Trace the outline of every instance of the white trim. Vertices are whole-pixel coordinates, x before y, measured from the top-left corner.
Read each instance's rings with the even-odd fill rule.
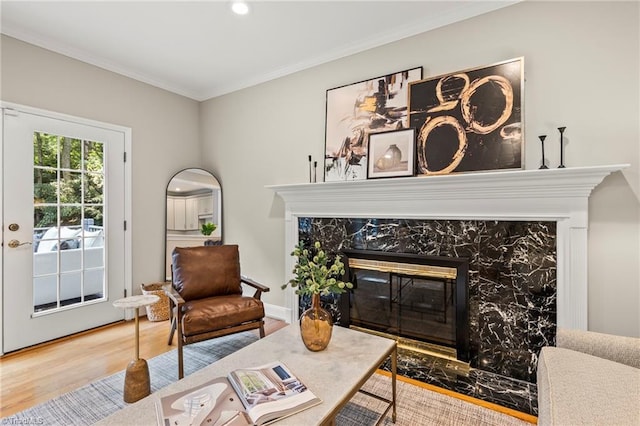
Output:
[[[124,259],[125,287],[128,296],[133,295],[132,246],[133,223],[132,218],[132,158],[132,129],[127,127],[123,127],[125,142],[126,161],[124,166],[125,180],[124,194],[125,210],[125,218],[127,225],[124,243],[125,254]],[[125,309],[125,320],[130,320],[134,318],[132,310]]]
[[[264,303],[265,312],[265,316],[277,319],[291,323],[290,319],[291,315],[290,310],[286,308],[281,306]]]
[[[4,349],[4,340],[3,329],[4,331],[3,320],[4,316],[2,299],[4,301],[4,285],[3,281],[4,273],[4,250],[0,250],[0,355],[4,354],[3,347]],[[1,236],[1,241],[4,242],[4,210],[3,206],[4,192],[4,173],[0,173],[0,215],[1,223],[3,224],[0,236]],[[4,147],[4,115],[3,106],[0,100],[0,112],[2,115],[0,118],[0,165],[4,165],[3,159]]]
[[[627,168],[628,164],[541,170],[519,170],[420,177],[267,186],[285,201],[285,279],[290,279],[293,268],[293,261],[290,253],[298,241],[298,217],[367,217],[384,218],[510,220],[551,220],[557,222],[557,257],[558,315],[557,322],[559,326],[586,330],[588,302],[587,259],[588,199],[593,189],[609,174]],[[285,294],[285,307],[290,310],[291,323],[297,321],[298,303],[290,287]]]

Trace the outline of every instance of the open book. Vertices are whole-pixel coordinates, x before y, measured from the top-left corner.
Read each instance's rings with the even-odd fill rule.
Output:
[[[194,388],[162,397],[156,404],[157,417],[159,426],[198,426],[202,425],[215,426],[244,426],[252,424],[246,415],[244,407],[231,386],[227,378],[219,377]]]
[[[162,397],[156,403],[158,426],[232,426],[265,425],[308,408],[321,402],[311,391],[292,374],[284,364],[275,362],[260,367],[234,370],[228,377],[218,377],[199,386]]]
[[[241,400],[251,421],[255,424],[260,426],[280,419],[321,403],[320,399],[309,390],[283,363],[276,362],[253,368],[237,369],[230,373],[228,378]]]

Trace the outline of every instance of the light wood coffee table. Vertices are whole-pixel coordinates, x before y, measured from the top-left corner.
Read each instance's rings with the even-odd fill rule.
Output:
[[[330,425],[335,423],[335,417],[386,359],[391,356],[392,371],[391,378],[391,399],[368,394],[388,403],[388,407],[379,419],[385,418],[390,409],[393,422],[396,418],[396,382],[397,348],[396,341],[389,339],[337,326],[334,327],[331,341],[326,351],[312,352],[306,349],[301,339],[298,325],[290,325],[200,370],[117,412],[97,424],[104,425],[122,425],[135,418],[137,425],[157,425],[155,403],[160,397],[197,386],[216,377],[225,376],[233,369],[258,366],[274,361],[280,361],[286,364],[297,377],[315,394],[322,400],[320,404],[277,422],[277,425]]]

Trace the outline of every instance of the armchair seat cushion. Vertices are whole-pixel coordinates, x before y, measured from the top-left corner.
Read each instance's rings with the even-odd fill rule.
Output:
[[[226,296],[215,296],[215,303],[211,303],[211,298],[193,300],[185,303],[182,308],[183,316],[182,315],[183,336],[188,337],[209,332],[212,330],[218,330],[244,323],[255,321],[260,321],[265,316],[263,303],[255,298],[238,295],[230,295]]]

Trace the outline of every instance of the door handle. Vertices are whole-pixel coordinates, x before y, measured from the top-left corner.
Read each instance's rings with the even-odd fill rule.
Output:
[[[20,243],[18,240],[13,239],[8,242],[8,246],[11,248],[16,248],[23,245],[32,244],[32,242],[28,242],[30,241]]]

